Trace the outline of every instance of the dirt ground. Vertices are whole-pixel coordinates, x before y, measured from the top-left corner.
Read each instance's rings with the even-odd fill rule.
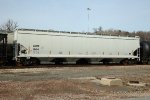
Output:
[[[116,100],[120,100],[128,98],[136,98],[150,96],[150,65],[143,65],[121,66],[115,66],[93,65],[68,65],[56,66],[49,65],[45,66],[37,66],[37,68],[22,68],[12,69],[14,68],[8,69],[0,69],[0,99],[3,100]],[[95,77],[99,79],[103,77],[114,77],[122,79],[123,83],[123,86],[105,86],[98,83],[93,82],[94,78]],[[148,84],[144,87],[129,86],[126,84],[130,81],[138,81]]]

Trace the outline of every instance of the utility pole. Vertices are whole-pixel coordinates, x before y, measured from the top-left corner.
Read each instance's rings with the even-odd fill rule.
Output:
[[[89,34],[90,24],[89,26],[90,22],[89,24],[90,18],[90,13],[91,9],[89,8],[87,8],[88,14],[88,32]]]

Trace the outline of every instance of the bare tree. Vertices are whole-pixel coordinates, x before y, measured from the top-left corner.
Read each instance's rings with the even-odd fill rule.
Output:
[[[93,28],[94,32],[94,33],[98,34],[102,34],[103,32],[103,28],[101,26],[98,28]]]
[[[98,35],[102,34],[105,35],[111,35],[124,36],[139,36],[141,41],[149,41],[150,39],[150,31],[146,32],[145,31],[131,32],[119,30],[113,29],[102,30],[102,27],[98,27],[100,28],[94,28],[94,33],[96,33]]]
[[[0,26],[0,30],[2,30],[8,32],[8,33],[14,31],[18,26],[17,22],[15,22],[11,19],[8,20],[8,21]]]
[[[140,37],[142,42],[143,39],[145,41],[150,40],[150,32],[149,32],[140,31],[136,32],[136,35]]]

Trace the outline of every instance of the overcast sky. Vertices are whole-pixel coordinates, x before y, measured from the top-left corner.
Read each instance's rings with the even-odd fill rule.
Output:
[[[150,31],[150,0],[0,0],[0,24],[6,23],[5,22],[9,19],[11,19],[17,22],[20,28],[26,28],[47,29],[61,30],[68,31],[77,31],[81,32],[84,31],[88,31],[88,13],[87,8],[88,8],[92,9],[89,11],[90,15],[89,23],[90,31],[93,31],[93,28],[96,28],[102,25],[103,29],[118,29],[131,32],[134,31]]]

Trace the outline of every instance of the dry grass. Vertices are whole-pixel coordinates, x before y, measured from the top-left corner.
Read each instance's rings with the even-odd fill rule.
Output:
[[[43,96],[49,98],[57,98],[58,96],[68,98],[81,99],[88,98],[85,96],[104,96],[104,94],[99,94],[97,90],[96,92],[95,89],[91,84],[81,83],[77,81],[61,80],[50,80],[48,81],[43,81],[25,82],[13,82],[9,81],[5,82],[0,82],[0,98],[3,99],[9,99],[13,100],[14,98],[17,99],[36,99],[34,98],[38,99],[37,97]],[[68,97],[65,96],[68,95]]]
[[[76,67],[52,68],[44,68],[16,69],[1,69],[0,72],[0,99],[3,100],[57,100],[114,100],[117,98],[129,98],[133,97],[150,96],[150,86],[142,87],[137,87],[127,86],[126,83],[131,80],[135,80],[147,83],[150,83],[150,67],[148,66],[111,66],[104,67],[104,66],[98,67],[100,66],[95,66],[93,67],[80,67],[74,68]],[[94,76],[101,78],[101,77],[110,76],[114,76],[123,80],[124,84],[124,86],[110,86],[112,87],[106,86],[102,86],[102,85],[91,82],[91,77],[95,77]],[[21,77],[22,78],[34,78],[27,81],[22,81]],[[57,79],[58,78],[49,77],[51,76],[60,77]],[[16,82],[15,78],[19,78]],[[40,76],[44,75],[44,77]],[[83,76],[87,76],[87,78],[85,77]],[[35,77],[36,79],[35,81],[34,79]]]

